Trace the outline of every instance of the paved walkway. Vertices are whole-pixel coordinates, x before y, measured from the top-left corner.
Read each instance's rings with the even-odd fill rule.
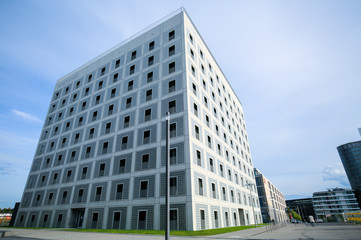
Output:
[[[271,230],[266,227],[262,227],[224,234],[202,237],[185,237],[171,236],[171,240],[188,240],[192,239],[199,240],[207,240],[232,239],[236,240],[247,239],[263,239],[276,240],[280,239],[297,240],[345,240],[361,240],[361,225],[345,224],[338,224],[322,223],[313,228],[313,227],[302,224],[295,225],[291,224]],[[4,239],[21,240],[37,240],[41,239],[54,240],[127,240],[163,240],[165,236],[151,235],[117,234],[71,232],[52,230],[38,230],[9,228],[0,228],[0,230],[7,231]]]

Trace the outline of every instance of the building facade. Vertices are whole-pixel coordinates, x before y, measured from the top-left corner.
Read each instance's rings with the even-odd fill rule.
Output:
[[[166,161],[165,140],[165,114],[170,111],[170,221],[172,230],[196,230],[254,224],[262,221],[243,111],[241,103],[194,25],[183,8],[174,13],[75,70],[57,81],[46,119],[25,188],[15,225],[19,227],[55,227],[129,229],[165,229],[165,165]]]
[[[308,221],[308,216],[313,215],[311,216],[316,216],[313,206],[312,198],[301,198],[303,199],[298,199],[286,200],[286,204],[288,208],[292,209],[299,214],[302,218],[304,220]]]
[[[278,188],[273,185],[258,169],[254,168],[254,174],[255,174],[261,210],[263,221],[268,223],[273,221],[278,222],[283,222],[288,220],[286,209],[286,203],[284,195],[280,192]]]
[[[338,147],[337,148],[339,154],[343,165],[347,176],[350,183],[351,187],[353,190],[359,205],[360,208],[361,206],[361,141],[355,141],[357,142],[353,142],[342,145]]]
[[[357,210],[360,210],[357,203],[355,196],[351,189],[333,188],[335,189],[329,189],[326,191],[322,191],[313,193],[312,201],[313,203],[315,213],[317,218],[329,218],[333,216],[342,215],[345,213]]]

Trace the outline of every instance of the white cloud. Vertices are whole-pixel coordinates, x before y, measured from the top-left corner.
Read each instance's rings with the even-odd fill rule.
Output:
[[[342,165],[340,164],[336,164],[334,165],[330,165],[326,167],[323,169],[323,173],[322,175],[323,181],[334,181],[341,185],[343,187],[350,187],[349,182],[346,175]]]
[[[37,116],[34,116],[30,114],[14,109],[12,109],[12,112],[16,115],[28,121],[32,122],[43,123]]]

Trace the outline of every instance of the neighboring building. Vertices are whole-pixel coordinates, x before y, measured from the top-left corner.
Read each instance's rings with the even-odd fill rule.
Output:
[[[284,196],[279,190],[279,189],[274,186],[260,171],[255,168],[254,169],[259,197],[260,207],[261,207],[262,217],[264,222],[270,222],[273,220],[279,222],[285,221],[289,219],[286,212],[286,204]]]
[[[286,200],[286,204],[288,208],[292,209],[300,215],[304,220],[308,221],[308,216],[313,215],[311,216],[315,216],[315,212],[313,206],[312,198],[304,198],[300,199]]]
[[[357,199],[359,207],[361,207],[361,141],[356,141],[358,142],[353,142],[342,145],[338,147],[337,148],[339,154],[346,173],[351,186]]]
[[[312,199],[315,212],[317,218],[322,218],[334,216],[353,211],[360,210],[357,203],[355,196],[351,189],[333,188],[335,189],[329,189],[326,191],[314,192]]]
[[[89,62],[57,81],[24,192],[15,225],[19,227],[97,228],[120,229],[165,229],[165,114],[170,111],[170,159],[171,167],[170,192],[171,196],[170,205],[171,230],[196,230],[254,224],[254,218],[258,223],[262,221],[253,169],[242,105],[202,38],[185,11],[181,9]],[[256,203],[254,217],[251,203]],[[249,184],[254,184],[249,191]]]

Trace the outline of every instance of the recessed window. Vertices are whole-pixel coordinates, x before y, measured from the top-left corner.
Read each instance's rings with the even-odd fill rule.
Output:
[[[97,119],[97,115],[98,113],[96,110],[94,113],[93,111],[92,121],[95,121]]]
[[[200,178],[198,178],[198,194],[201,196],[203,196],[203,180]]]
[[[100,201],[101,199],[102,187],[97,187],[96,190],[95,197],[95,201]]]
[[[110,133],[111,126],[111,122],[107,122],[109,123],[106,123],[105,134],[106,134]]]
[[[149,51],[153,50],[155,45],[155,42],[153,41],[149,43]]]
[[[135,70],[135,65],[131,65],[133,66],[130,66],[129,73],[129,75],[134,74]]]
[[[201,159],[201,152],[197,150],[196,153],[197,161],[197,165],[202,166]]]
[[[88,77],[88,81],[89,83],[92,79],[92,75],[91,73]]]
[[[170,148],[170,165],[176,164],[177,162],[177,153],[176,148],[172,148],[171,150]]]
[[[140,184],[140,198],[146,198],[148,195],[148,181],[141,181]]]
[[[147,83],[154,81],[153,80],[153,72],[149,72],[147,75]]]
[[[197,88],[195,84],[193,82],[192,84],[193,94],[196,95],[197,95]]]
[[[169,102],[168,106],[168,110],[170,114],[176,113],[176,101],[175,100],[170,102]]]
[[[118,78],[118,73],[115,73],[113,76],[113,83],[117,82]]]
[[[103,83],[103,81],[100,81],[98,84],[98,90],[102,89]]]
[[[81,179],[85,179],[87,175],[87,169],[89,168],[85,167],[82,169],[82,172]]]
[[[121,159],[119,162],[119,166],[118,173],[124,173],[125,171],[125,169],[126,159]]]
[[[193,44],[193,38],[191,34],[189,34],[189,38],[192,44]]]
[[[132,80],[128,82],[128,91],[131,91],[133,89],[134,81]]]
[[[142,169],[148,169],[149,167],[149,154],[144,154],[146,155],[142,155],[142,159],[141,166]]]
[[[169,32],[168,36],[169,34],[168,38],[169,36],[169,41],[174,39],[175,37],[175,31],[174,30],[170,32]]]
[[[143,144],[148,144],[150,141],[150,130],[147,130],[143,132]]]
[[[137,55],[137,51],[133,51],[131,55],[131,60],[134,60],[135,59]]]
[[[146,92],[146,101],[150,101],[152,98],[152,89],[148,90]]]
[[[110,98],[114,98],[116,93],[116,88],[114,88],[111,90],[111,94]]]
[[[191,56],[194,60],[194,53],[192,49],[190,49]]]
[[[154,56],[150,56],[148,59],[148,66],[149,66],[153,65],[154,61]]]
[[[95,105],[99,104],[100,100],[100,95],[98,95],[97,97],[96,95]]]
[[[170,123],[170,138],[176,137],[176,123],[172,123],[171,125]]]
[[[195,77],[195,70],[194,66],[191,66],[192,73]]]
[[[86,148],[85,157],[85,158],[89,158],[90,156],[91,151],[91,147],[90,146]]]
[[[89,131],[89,136],[88,137],[89,139],[93,138],[94,134],[95,128],[91,128]]]
[[[122,145],[121,149],[123,150],[127,149],[128,140],[128,136],[126,136],[122,138]]]
[[[115,64],[115,68],[118,68],[120,65],[120,59],[119,59],[117,60],[116,60]]]
[[[171,56],[175,54],[175,45],[174,45],[170,47],[169,48],[169,56]]]
[[[106,67],[103,67],[101,70],[101,75],[102,77],[105,73]]]
[[[213,182],[211,186],[212,192],[212,197],[216,199],[217,198],[216,195],[216,187],[214,183]]]
[[[200,51],[200,55],[203,60],[203,53],[201,49]]]
[[[99,177],[104,176],[105,168],[105,163],[101,163],[99,166],[99,175],[98,173]]]
[[[214,172],[214,163],[212,158],[209,158],[209,164],[211,173],[212,172]]]
[[[113,113],[114,105],[113,104],[109,106],[108,109],[108,115],[114,114]]]
[[[174,71],[175,73],[175,62],[173,62],[169,64],[169,74],[173,73]]]
[[[195,127],[195,137],[199,140],[200,140],[199,129],[199,128],[196,124]]]
[[[175,91],[175,83],[176,85],[175,80],[173,80],[169,82],[168,85],[168,92],[170,93],[174,91]]]
[[[124,123],[123,127],[125,128],[129,127],[130,117],[131,116],[128,116],[124,117]]]
[[[207,141],[209,149],[210,148],[212,148],[211,137],[209,136],[207,136]]]
[[[170,177],[169,181],[170,187],[170,194],[171,196],[175,196],[178,195],[177,181],[177,177]]]
[[[132,98],[130,97],[126,99],[126,107],[127,109],[131,107],[132,102]]]
[[[195,116],[199,117],[198,116],[198,108],[197,104],[194,103],[194,112]]]
[[[150,121],[151,119],[151,109],[146,109],[144,113],[144,119],[145,123],[146,121]]]
[[[123,184],[118,184],[116,188],[116,200],[119,200],[123,198]]]

